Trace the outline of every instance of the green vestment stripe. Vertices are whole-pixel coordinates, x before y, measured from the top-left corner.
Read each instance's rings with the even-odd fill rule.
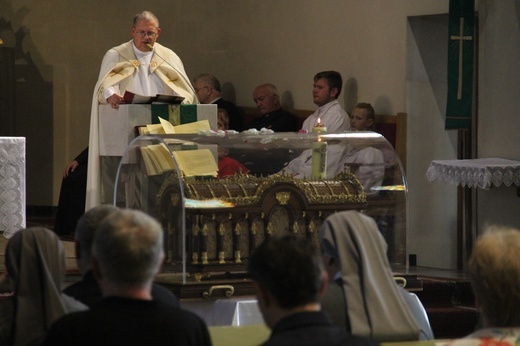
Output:
[[[473,78],[474,62],[474,48],[476,40],[474,26],[475,22],[474,5],[474,0],[450,0],[449,26],[448,63],[448,91],[445,129],[469,129],[471,124],[472,112]]]

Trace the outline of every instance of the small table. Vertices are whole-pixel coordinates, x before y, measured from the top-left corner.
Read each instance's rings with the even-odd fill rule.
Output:
[[[6,238],[10,238],[18,230],[26,227],[26,217],[25,210],[26,206],[25,171],[25,137],[0,137],[0,230]]]
[[[466,254],[470,254],[473,244],[471,227],[472,215],[472,204],[471,190],[467,190],[463,195],[462,188],[467,187],[488,190],[493,186],[498,187],[502,185],[509,186],[513,185],[520,186],[520,161],[498,158],[481,158],[479,159],[451,160],[435,160],[431,162],[426,174],[426,178],[430,181],[438,180],[445,183],[460,186],[458,194],[457,251],[457,269],[463,269],[464,263],[464,248],[463,246],[465,234],[465,242]]]
[[[483,158],[479,159],[457,160],[436,160],[431,163],[426,174],[427,180],[432,181],[436,180],[455,185],[459,185],[484,189],[488,189],[492,186],[500,187],[503,183],[507,187],[513,185],[520,186],[520,161],[498,158]]]

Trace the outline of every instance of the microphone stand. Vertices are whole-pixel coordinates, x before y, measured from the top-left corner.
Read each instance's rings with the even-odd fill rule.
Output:
[[[178,69],[156,52],[153,53],[158,56],[160,58],[177,72],[177,73],[191,89],[195,98],[195,104],[199,104],[200,103],[197,97],[197,95],[190,81],[186,79],[186,78],[183,73],[181,73]],[[154,51],[154,48],[151,44],[147,43],[146,45],[147,47],[150,51]]]

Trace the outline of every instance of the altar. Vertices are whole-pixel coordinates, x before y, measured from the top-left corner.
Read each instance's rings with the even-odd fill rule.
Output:
[[[25,166],[25,137],[0,137],[0,232],[2,232],[4,237],[9,238],[18,230],[26,227],[26,213]]]

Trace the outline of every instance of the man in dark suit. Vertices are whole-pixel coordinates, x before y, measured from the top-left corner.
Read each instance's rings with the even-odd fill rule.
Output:
[[[205,104],[216,104],[218,108],[225,109],[229,116],[229,129],[238,131],[242,131],[243,122],[242,118],[236,106],[232,102],[224,100],[221,96],[221,87],[220,83],[216,77],[210,74],[199,74],[194,80],[193,85],[200,103]]]
[[[376,341],[363,337],[352,336],[339,327],[333,325],[329,318],[320,309],[320,299],[326,287],[328,278],[318,248],[308,240],[291,235],[277,238],[271,238],[265,241],[255,250],[250,259],[249,270],[258,301],[258,305],[266,324],[272,331],[270,338],[264,345],[377,345]]]
[[[282,109],[277,89],[273,84],[267,83],[256,87],[253,93],[253,100],[263,116],[254,120],[249,127],[259,130],[263,128],[271,129],[275,132],[294,132],[298,130],[294,115]]]
[[[104,219],[95,235],[92,250],[92,270],[103,294],[103,299],[85,312],[73,313],[66,315],[53,324],[45,340],[44,345],[203,345],[211,345],[208,329],[202,319],[190,312],[169,306],[161,302],[152,299],[151,288],[154,277],[158,272],[164,258],[163,241],[163,231],[161,225],[151,217],[137,210],[119,210]]]

